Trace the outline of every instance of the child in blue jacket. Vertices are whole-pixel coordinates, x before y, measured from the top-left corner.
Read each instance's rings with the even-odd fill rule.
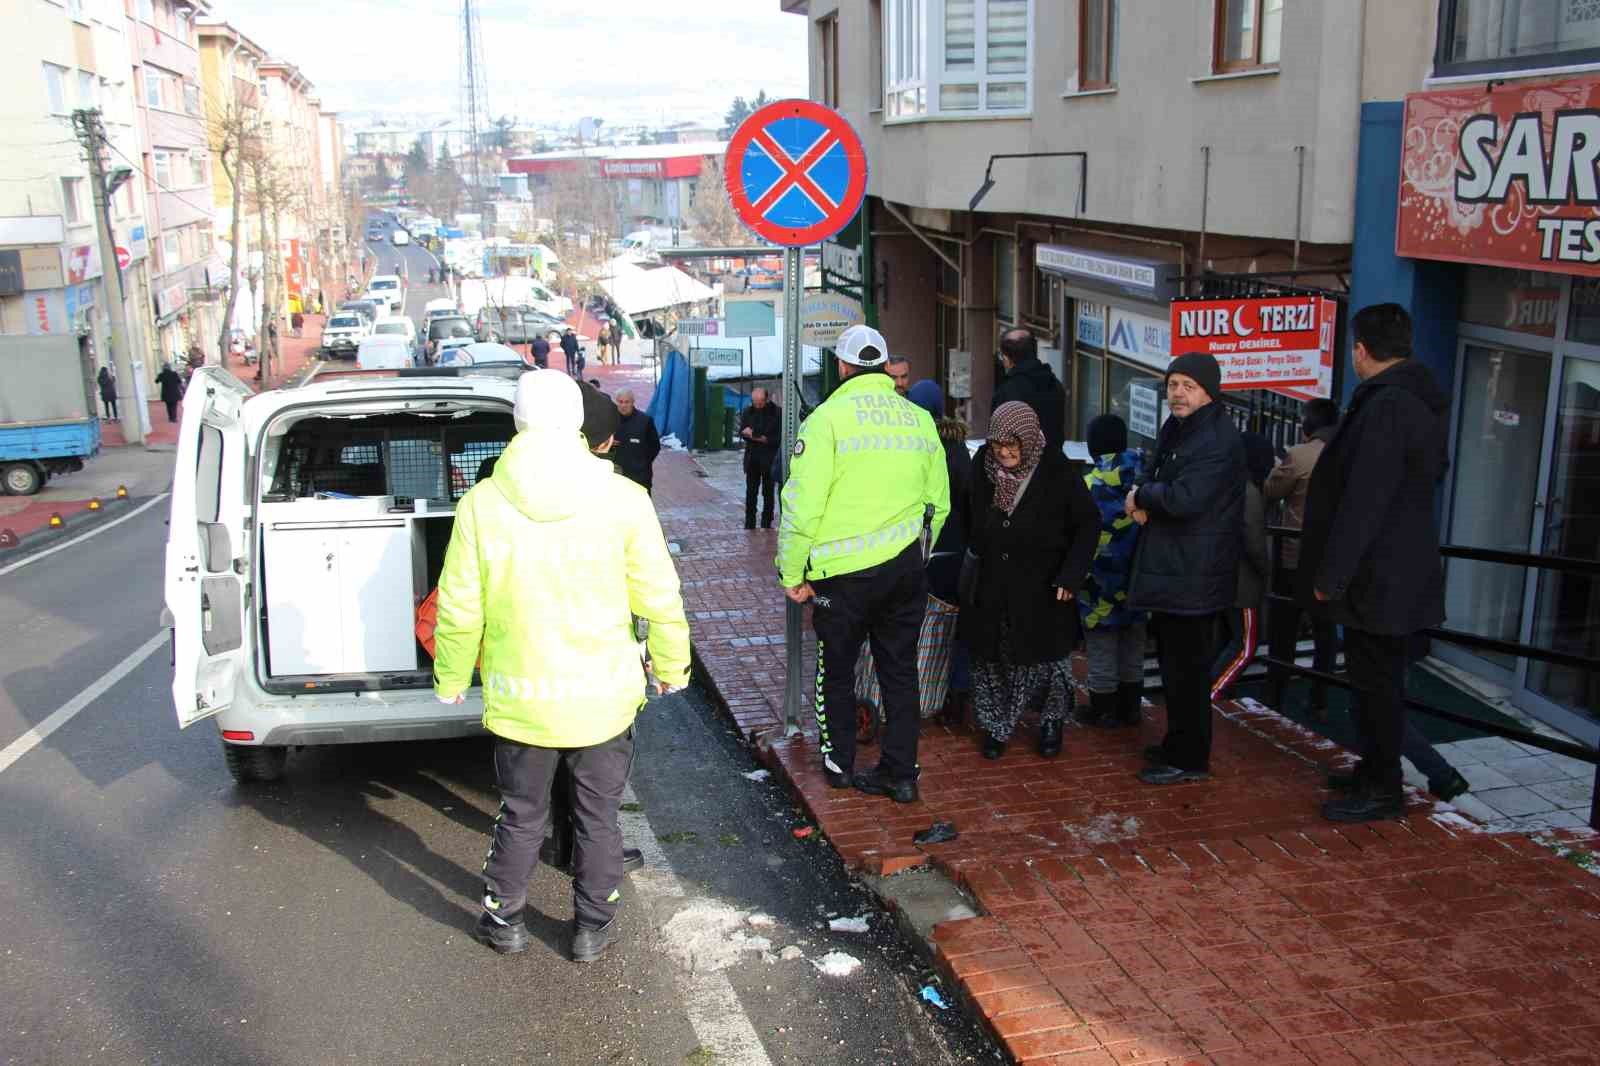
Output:
[[[1078,604],[1085,636],[1091,702],[1083,721],[1108,728],[1138,724],[1141,720],[1147,613],[1129,608],[1125,602],[1140,526],[1124,513],[1123,502],[1145,458],[1141,450],[1129,449],[1127,425],[1117,415],[1105,414],[1090,421],[1086,441],[1095,465],[1084,478],[1102,518],[1099,545]]]

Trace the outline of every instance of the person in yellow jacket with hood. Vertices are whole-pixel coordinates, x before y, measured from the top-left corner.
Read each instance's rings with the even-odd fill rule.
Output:
[[[576,844],[574,961],[593,962],[613,941],[623,859],[618,813],[632,758],[634,719],[646,698],[646,676],[631,622],[634,614],[650,622],[648,647],[658,694],[678,690],[689,681],[689,634],[676,572],[652,504],[642,487],[613,474],[607,462],[591,454],[581,433],[582,401],[578,383],[558,370],[524,373],[517,386],[514,415],[517,432],[491,474],[460,499],[439,585],[434,676],[436,696],[444,703],[461,703],[480,653],[485,726],[494,736],[494,759],[501,804],[484,870],[485,890],[476,936],[501,954],[526,950],[529,940],[523,916],[528,883],[549,827],[551,786],[559,763],[572,774]]]
[[[888,348],[881,333],[863,324],[845,329],[835,346],[842,383],[807,418],[795,443],[785,486],[776,565],[787,597],[798,604],[812,601],[818,663],[816,710],[825,778],[832,788],[849,788],[908,804],[917,800],[920,701],[917,648],[927,599],[922,542],[936,541],[949,513],[950,490],[943,445],[929,413],[897,394],[893,380],[884,371]],[[856,734],[854,676],[862,641],[870,640],[881,688],[885,724],[878,767],[854,773]]]

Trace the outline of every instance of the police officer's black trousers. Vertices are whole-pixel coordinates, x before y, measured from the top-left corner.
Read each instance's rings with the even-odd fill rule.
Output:
[[[823,755],[844,772],[855,770],[856,723],[854,675],[861,642],[869,639],[881,687],[885,727],[881,742],[880,764],[893,780],[916,777],[920,711],[918,671],[918,644],[928,594],[919,541],[914,542],[893,559],[863,571],[814,581],[813,624],[818,642],[817,714]]]
[[[633,731],[631,727],[615,738],[590,747],[571,749],[540,748],[497,737],[494,743],[494,758],[501,803],[484,869],[485,889],[501,903],[496,912],[504,917],[519,915],[526,903],[527,884],[538,861],[539,850],[549,831],[552,788],[558,765],[564,764],[570,773],[575,852],[574,903],[579,926],[598,929],[609,922],[617,910],[617,894],[623,877],[622,840],[617,816],[633,759]]]

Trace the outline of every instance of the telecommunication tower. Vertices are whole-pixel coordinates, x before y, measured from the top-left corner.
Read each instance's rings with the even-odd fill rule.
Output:
[[[480,208],[484,197],[480,153],[489,115],[486,87],[485,61],[478,15],[478,0],[461,0],[460,111],[469,154],[466,174],[471,185],[467,201],[475,209]]]

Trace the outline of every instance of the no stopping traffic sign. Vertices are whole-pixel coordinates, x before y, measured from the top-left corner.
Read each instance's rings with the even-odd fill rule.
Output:
[[[791,247],[814,244],[833,236],[854,218],[866,193],[867,163],[859,137],[843,117],[831,109],[811,101],[794,99],[770,103],[747,118],[733,134],[726,156],[725,176],[735,212],[756,234],[776,244]]]

